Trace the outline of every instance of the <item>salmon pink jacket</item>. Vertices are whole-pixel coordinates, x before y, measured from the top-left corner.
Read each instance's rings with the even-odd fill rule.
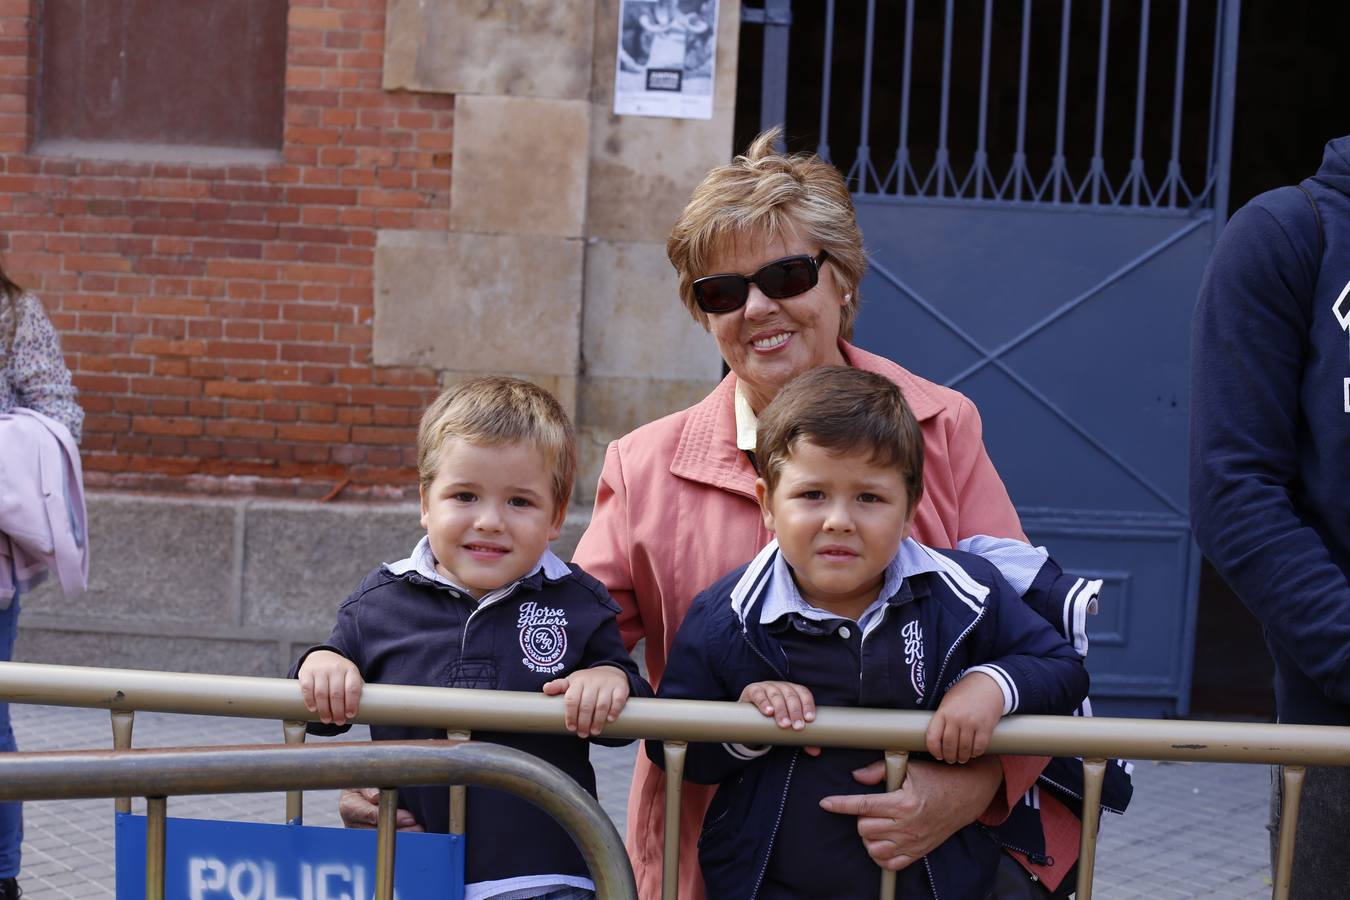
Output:
[[[734,403],[737,378],[732,372],[700,403],[638,428],[609,445],[599,482],[592,519],[575,552],[574,561],[604,584],[620,606],[619,625],[628,649],[645,638],[645,661],[654,687],[659,684],[677,630],[695,597],[724,574],[752,559],[770,540],[754,496],[755,472],[745,453],[737,448]],[[887,377],[899,386],[920,425],[925,442],[924,491],[914,519],[913,538],[932,547],[951,548],[962,538],[978,535],[1026,540],[1013,504],[983,445],[980,418],[974,405],[962,394],[919,378],[893,362],[841,341],[840,348],[848,365]],[[639,753],[628,805],[627,844],[641,898],[660,898],[665,775]],[[679,898],[697,900],[704,895],[697,865],[697,837],[714,788],[686,783],[683,790]],[[1033,783],[1047,761],[1043,758],[1003,757],[1004,787],[981,821],[999,822]],[[1069,821],[1055,829],[1076,852],[1077,821],[1066,811]],[[1037,870],[1048,883],[1058,883],[1057,874]],[[1075,853],[1063,853],[1065,869]]]

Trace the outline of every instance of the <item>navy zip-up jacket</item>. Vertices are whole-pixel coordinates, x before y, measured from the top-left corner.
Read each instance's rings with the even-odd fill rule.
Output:
[[[540,692],[544,683],[572,672],[600,665],[618,666],[628,677],[631,697],[650,697],[652,692],[623,646],[616,620],[618,607],[597,579],[547,553],[543,567],[520,581],[508,595],[481,605],[458,589],[428,579],[412,569],[395,573],[386,565],[374,570],[339,608],[337,622],[327,643],[308,649],[290,672],[294,678],[305,656],[319,648],[335,651],[355,663],[365,681],[375,683]],[[469,786],[466,801],[466,884],[532,875],[590,876],[580,853],[561,826],[531,803],[504,792]],[[472,739],[518,748],[556,765],[594,796],[596,788],[586,741],[571,735],[518,734],[473,732]],[[428,832],[448,832],[448,788],[425,786],[399,789],[399,801]],[[445,732],[427,727],[370,726],[374,740],[444,739]],[[310,723],[311,734],[339,734],[351,727]],[[605,744],[622,745],[628,740],[605,740]]]
[[[1193,320],[1190,477],[1191,520],[1197,543],[1227,583],[1262,623],[1276,667],[1276,697],[1280,721],[1313,724],[1350,724],[1350,424],[1350,136],[1328,142],[1320,171],[1300,187],[1284,187],[1258,196],[1234,214],[1217,244],[1203,281]]]
[[[751,563],[732,572],[696,598],[673,644],[657,696],[712,700],[737,700],[747,684],[767,680],[794,681],[811,689],[820,705],[934,710],[947,690],[969,667],[988,664],[1012,682],[1018,712],[1069,714],[1087,697],[1088,677],[1080,656],[1047,621],[1027,606],[990,563],[970,553],[919,547],[930,557],[924,571],[909,574],[861,641],[851,620],[814,621],[792,614],[768,624],[759,621],[779,550],[773,541]],[[700,863],[710,899],[788,897],[873,898],[879,891],[880,870],[865,853],[853,818],[819,812],[818,799],[831,793],[864,793],[868,789],[852,781],[850,771],[881,757],[881,752],[827,748],[814,760],[793,747],[751,748],[733,744],[690,744],[684,776],[694,782],[720,784],[704,823],[699,846]],[[987,829],[971,824],[899,875],[898,896],[984,897],[991,887],[1000,848]],[[655,764],[663,764],[661,744],[647,741],[646,751]]]

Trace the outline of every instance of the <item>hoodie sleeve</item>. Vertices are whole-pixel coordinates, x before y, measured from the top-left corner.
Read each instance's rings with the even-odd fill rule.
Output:
[[[1004,693],[1004,716],[1014,713],[1047,714],[1071,714],[1087,695],[1089,678],[1081,657],[1040,614],[1030,608],[1001,576],[992,572],[991,592],[986,600],[988,608],[987,636],[982,657],[988,661],[967,668],[966,675],[977,670],[990,676]]]
[[[1332,700],[1350,704],[1350,583],[1323,540],[1299,512],[1295,494],[1301,479],[1298,434],[1302,425],[1301,382],[1309,354],[1310,307],[1320,265],[1316,224],[1306,196],[1293,187],[1262,197],[1235,213],[1216,246],[1203,280],[1192,324],[1190,511],[1195,540],[1219,573],[1264,626],[1268,639],[1281,647]]]
[[[725,645],[720,639],[738,629],[726,598],[705,593],[696,599],[679,630],[670,651],[657,693],[658,698],[731,701],[737,700],[744,685],[733,683],[727,671]],[[728,779],[754,760],[770,752],[771,746],[754,747],[731,743],[689,743],[685,763],[685,780],[701,784],[716,784]],[[659,768],[664,769],[665,764],[662,741],[644,741],[647,756]]]
[[[957,549],[976,554],[994,565],[1003,577],[1031,608],[1047,620],[1065,640],[1069,641],[1081,656],[1087,656],[1088,646],[1086,616],[1098,612],[1098,599],[1103,584],[1100,579],[1088,579],[1065,573],[1043,548],[1021,541],[984,535],[977,535],[960,540]]]

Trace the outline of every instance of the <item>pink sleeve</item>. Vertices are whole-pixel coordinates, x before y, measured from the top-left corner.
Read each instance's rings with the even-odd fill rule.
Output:
[[[573,561],[602,583],[621,608],[618,620],[625,647],[630,651],[645,634],[635,594],[629,551],[631,540],[628,515],[628,499],[617,442],[610,442],[598,484],[592,517],[574,552]]]
[[[949,459],[956,485],[959,509],[958,540],[980,534],[1026,541],[1019,518],[1006,489],[983,444],[981,419],[975,405],[963,397],[952,426],[948,444]]]

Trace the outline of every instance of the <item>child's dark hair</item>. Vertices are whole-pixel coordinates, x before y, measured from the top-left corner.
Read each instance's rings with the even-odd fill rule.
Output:
[[[756,455],[760,471],[771,493],[798,440],[805,440],[835,454],[866,450],[874,464],[898,469],[904,477],[909,507],[912,511],[923,494],[923,439],[919,425],[897,385],[882,376],[849,367],[819,367],[802,374],[789,383],[762,412],[758,421]]]

